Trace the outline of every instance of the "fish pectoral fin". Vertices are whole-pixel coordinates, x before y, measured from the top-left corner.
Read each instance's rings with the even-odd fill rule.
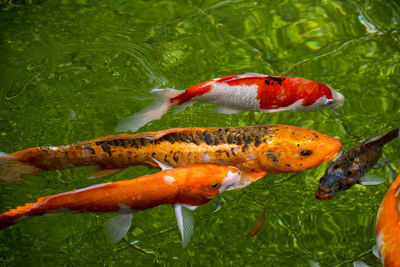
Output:
[[[108,241],[114,243],[115,243],[121,240],[126,234],[129,231],[131,224],[133,213],[133,212],[129,213],[123,213],[110,219],[105,222],[104,227],[104,231]]]
[[[386,161],[381,158],[372,166],[372,168],[377,169],[384,167],[387,163]]]
[[[372,247],[372,251],[375,257],[378,257],[376,258],[380,259],[380,255],[378,246],[377,245],[373,245]]]
[[[246,172],[244,170],[241,179],[241,184],[243,184],[243,187],[264,177],[267,173],[263,171]]]
[[[367,186],[372,185],[378,185],[384,183],[386,181],[385,178],[372,174],[367,174],[365,175],[359,179],[359,184]]]
[[[163,172],[163,170],[172,169],[172,167],[159,161],[154,158],[152,158],[154,162],[158,164],[158,165],[162,170]]]
[[[175,214],[177,221],[178,227],[181,233],[182,241],[182,245],[184,249],[188,244],[193,233],[194,229],[194,218],[190,210],[193,210],[197,208],[197,206],[191,206],[183,204],[175,204],[174,206]]]
[[[233,114],[243,112],[243,110],[236,109],[224,106],[218,106],[213,110],[217,113],[229,114]]]
[[[194,101],[190,101],[185,103],[184,103],[178,106],[176,106],[176,108],[174,110],[174,114],[178,113],[185,110],[187,108],[191,106],[195,103]]]
[[[91,175],[86,178],[91,179],[99,178],[114,174],[124,169],[120,168],[117,168],[119,169],[101,169],[97,171]]]

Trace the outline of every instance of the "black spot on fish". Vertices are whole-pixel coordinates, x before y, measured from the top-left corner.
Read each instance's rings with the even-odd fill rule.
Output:
[[[214,138],[214,145],[218,145],[219,143],[220,142],[216,139],[218,138]]]
[[[119,139],[115,139],[114,142],[114,146],[120,146],[121,144],[121,140]]]
[[[234,156],[236,156],[237,148],[233,148],[232,146],[231,151]]]
[[[260,141],[259,136],[255,136],[255,146],[258,147],[261,143],[261,139]]]
[[[127,147],[129,143],[127,139],[121,139],[121,146],[126,147]]]
[[[302,150],[301,153],[301,155],[306,156],[313,154],[312,153],[312,151],[310,150]]]
[[[175,152],[173,156],[173,160],[176,162],[178,162],[179,158],[180,152],[176,151],[178,152]]]
[[[152,158],[153,158],[157,155],[156,154],[154,151],[152,154]]]
[[[91,154],[96,154],[94,149],[87,144],[85,146],[84,144],[84,149],[89,150]]]
[[[203,132],[204,138],[205,136],[204,141],[205,141],[207,145],[211,145],[213,143],[212,136],[207,132]]]
[[[148,143],[145,141],[148,141],[144,138],[140,138],[141,145],[144,146]]]
[[[230,144],[234,143],[233,142],[233,137],[232,133],[229,133],[227,137],[227,142]]]
[[[169,165],[171,165],[170,161],[167,160],[167,155],[165,155],[164,160],[164,162],[168,164]]]
[[[112,154],[109,146],[103,143],[101,146],[101,148],[102,148],[104,152],[108,153],[111,158]]]
[[[173,139],[172,135],[168,134],[164,136],[164,139],[172,144],[176,143],[175,142],[174,137]]]

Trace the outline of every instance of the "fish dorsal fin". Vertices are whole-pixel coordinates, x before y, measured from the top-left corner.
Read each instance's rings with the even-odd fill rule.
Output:
[[[181,233],[182,241],[182,246],[185,248],[188,244],[193,233],[194,229],[194,218],[190,211],[191,210],[193,210],[197,208],[197,206],[192,206],[181,204],[175,204],[174,207],[176,217],[178,226]]]
[[[109,242],[115,243],[121,240],[126,234],[129,231],[131,224],[133,212],[129,212],[131,213],[123,213],[110,219],[105,222],[104,227],[104,231]]]
[[[163,171],[168,169],[172,169],[172,167],[161,162],[153,158],[152,158],[155,163],[157,163],[162,170]]]
[[[385,182],[385,178],[372,174],[367,174],[360,178],[359,183],[359,184],[364,185],[377,185],[381,184]]]

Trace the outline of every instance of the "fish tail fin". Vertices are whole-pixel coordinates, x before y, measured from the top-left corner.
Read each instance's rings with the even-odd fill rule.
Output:
[[[118,132],[130,130],[134,132],[146,124],[154,120],[160,119],[174,104],[169,102],[169,98],[170,99],[177,96],[184,91],[167,88],[168,89],[153,89],[152,92],[156,94],[156,100],[150,105],[144,109],[120,121],[118,125],[115,130]]]
[[[24,181],[23,175],[27,174],[32,175],[39,176],[41,169],[33,166],[29,164],[23,162],[13,155],[8,154],[0,151],[0,181],[9,183],[13,183],[19,181]]]
[[[17,223],[21,220],[27,218],[32,215],[27,215],[28,213],[37,203],[28,203],[23,206],[20,206],[16,208],[0,214],[0,229],[2,229],[8,227]]]

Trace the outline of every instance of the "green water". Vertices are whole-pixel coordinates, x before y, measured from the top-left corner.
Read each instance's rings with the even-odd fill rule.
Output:
[[[180,89],[217,77],[248,72],[304,77],[326,83],[346,96],[345,105],[334,111],[262,114],[250,112],[232,115],[214,114],[211,105],[198,104],[176,115],[170,112],[159,121],[154,121],[139,130],[146,131],[188,126],[235,126],[279,123],[311,128],[338,138],[346,150],[364,140],[400,125],[400,28],[400,7],[395,0],[381,1],[233,1],[95,1],[79,0],[45,1],[3,1],[0,12],[0,151],[9,152],[40,145],[60,145],[112,134],[119,120],[143,108],[152,102],[151,88],[170,87]],[[367,188],[356,186],[330,201],[318,201],[314,195],[325,168],[321,166],[301,173],[269,175],[242,190],[231,191],[195,211],[196,227],[190,245],[184,250],[171,206],[162,206],[134,214],[133,225],[127,236],[117,244],[107,243],[102,231],[103,224],[112,214],[66,214],[36,217],[0,231],[0,266],[78,265],[135,266],[165,265],[172,266],[308,266],[311,259],[323,266],[352,266],[353,260],[362,260],[372,266],[379,266],[381,262],[372,255],[371,248],[375,241],[374,229],[377,209],[395,173],[400,173],[400,143],[397,139],[386,146],[382,157],[392,166],[370,171],[387,178],[386,184]],[[87,168],[46,172],[40,177],[27,177],[26,183],[0,184],[0,211],[4,211],[46,195],[58,193],[99,183],[137,177],[155,171],[139,165],[112,176],[95,180],[84,179],[91,171]],[[254,224],[266,204],[266,222],[258,234],[250,240],[247,236]],[[214,212],[217,204],[222,207]]]

